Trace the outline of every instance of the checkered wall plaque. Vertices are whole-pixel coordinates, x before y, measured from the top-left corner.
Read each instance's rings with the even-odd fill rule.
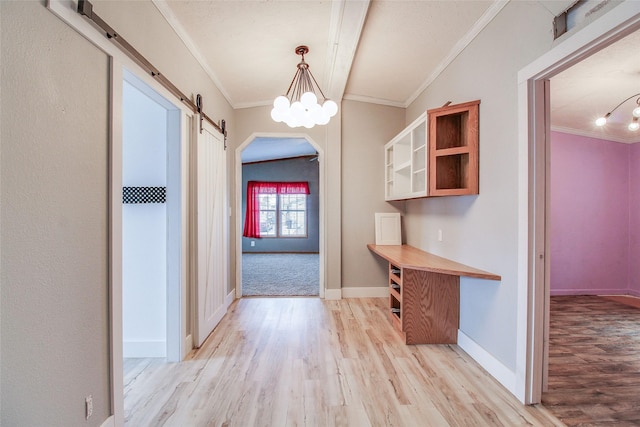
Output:
[[[166,187],[123,187],[123,204],[155,203],[166,203]]]

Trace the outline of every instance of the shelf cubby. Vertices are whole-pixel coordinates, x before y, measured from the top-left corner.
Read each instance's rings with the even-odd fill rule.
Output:
[[[470,195],[479,193],[479,105],[481,101],[478,100],[460,104],[450,105],[428,111],[429,131],[428,137],[429,145],[429,171],[428,196]]]
[[[427,137],[426,112],[385,145],[386,177],[385,200],[402,200],[427,196]]]

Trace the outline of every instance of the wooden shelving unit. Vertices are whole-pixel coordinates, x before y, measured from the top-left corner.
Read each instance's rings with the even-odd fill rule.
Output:
[[[433,109],[427,111],[429,127],[428,134],[428,160],[429,177],[428,182],[428,196],[470,195],[479,193],[479,108],[480,100]]]
[[[501,280],[500,276],[446,259],[407,245],[378,245],[368,244],[369,249],[389,262],[389,314],[393,324],[402,335],[406,344],[449,344],[456,343],[459,324],[459,277],[463,276],[494,280]]]
[[[389,312],[393,323],[398,330],[402,331],[402,277],[402,269],[389,262]]]

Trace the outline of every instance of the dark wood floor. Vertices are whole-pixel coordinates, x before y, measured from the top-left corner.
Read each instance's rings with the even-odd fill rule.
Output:
[[[543,405],[569,426],[640,426],[640,308],[596,296],[563,296],[551,298],[550,327],[549,390],[543,394]]]

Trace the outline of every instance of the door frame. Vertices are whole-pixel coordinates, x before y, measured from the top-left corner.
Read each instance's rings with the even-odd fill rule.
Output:
[[[179,156],[179,161],[167,163],[167,190],[179,195],[178,202],[167,204],[167,218],[171,217],[172,226],[167,228],[168,237],[173,243],[167,246],[168,256],[171,249],[171,256],[180,260],[179,265],[167,263],[167,360],[178,361],[183,359],[191,348],[191,336],[187,334],[187,298],[188,270],[187,266],[188,232],[188,159],[189,123],[192,119],[193,113],[178,103],[171,101],[174,97],[156,82],[148,77],[134,64],[117,52],[107,52],[110,56],[111,137],[109,158],[110,166],[110,277],[111,359],[112,409],[115,425],[122,425],[124,421],[123,340],[122,225],[122,178],[123,156],[122,119],[122,88],[126,72],[132,74],[128,78],[137,79],[172,106],[177,113],[168,118],[170,125],[179,138],[179,144],[167,144],[167,152]],[[179,281],[179,286],[171,286],[175,281]]]
[[[166,288],[165,292],[166,298],[166,357],[168,361],[174,362],[182,360],[184,342],[180,337],[186,335],[181,330],[181,304],[183,297],[180,291],[182,268],[181,242],[183,233],[182,226],[182,219],[183,215],[180,195],[184,192],[181,188],[181,148],[182,143],[181,132],[181,111],[175,104],[161,95],[127,68],[123,66],[121,83],[125,81],[167,111],[166,146],[166,184],[167,194],[172,195],[166,199]],[[114,86],[114,91],[121,92],[122,88]],[[117,194],[117,187],[112,190]]]
[[[518,72],[518,94],[519,194],[518,297],[517,376],[516,395],[525,404],[540,403],[544,384],[545,372],[548,366],[545,350],[548,339],[549,271],[549,138],[550,129],[549,108],[549,79],[587,57],[631,33],[640,29],[640,2],[626,1],[585,27],[580,29],[529,65]]]
[[[304,138],[308,143],[312,145],[318,154],[319,170],[319,297],[324,299],[325,295],[327,272],[325,271],[327,266],[326,257],[326,246],[327,216],[325,213],[326,200],[325,190],[326,164],[324,151],[320,145],[311,138],[308,134],[300,133],[273,133],[257,132],[252,134],[235,149],[235,209],[236,215],[235,226],[236,266],[236,281],[235,286],[236,294],[236,298],[242,297],[242,230],[244,219],[242,215],[242,196],[243,192],[242,179],[242,151],[257,138]]]

